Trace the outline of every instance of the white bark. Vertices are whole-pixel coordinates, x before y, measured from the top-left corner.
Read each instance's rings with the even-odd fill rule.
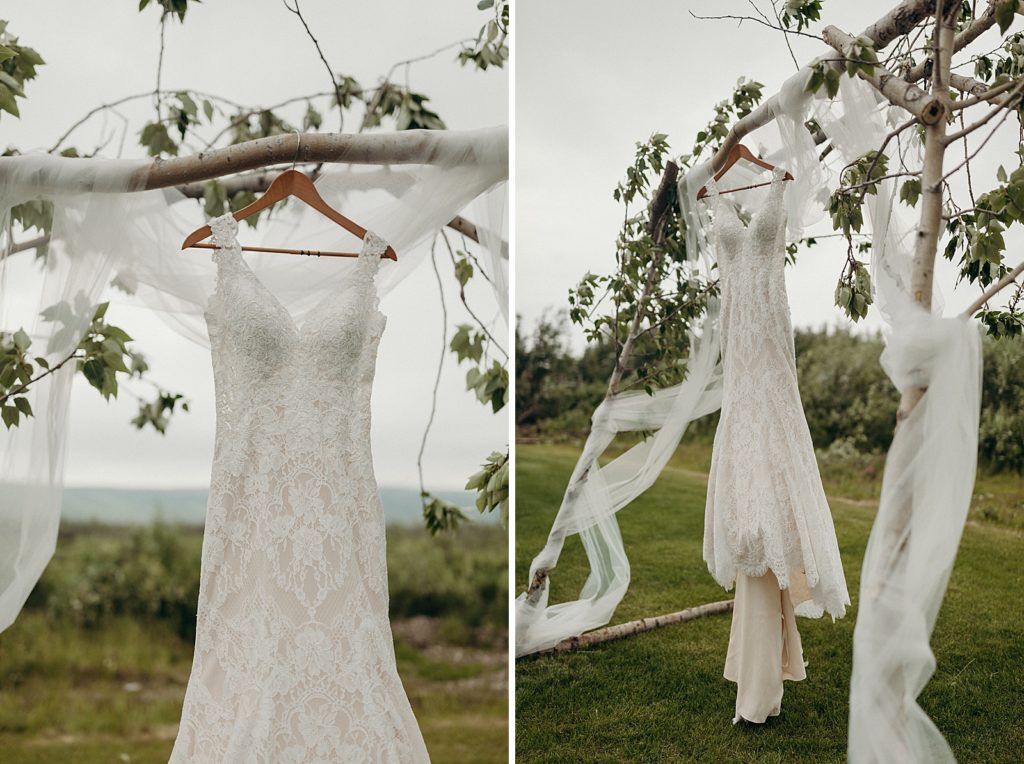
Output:
[[[931,311],[935,259],[943,222],[942,215],[943,191],[942,183],[944,158],[947,145],[946,136],[946,119],[925,127],[925,148],[921,179],[922,187],[919,224],[917,229],[911,276],[911,293],[914,300],[927,310]],[[950,69],[955,35],[955,12],[937,13],[932,72],[932,93],[949,106]],[[896,421],[906,419],[927,389],[914,387],[903,390]]]
[[[533,655],[541,655],[568,652],[646,632],[668,625],[686,622],[710,615],[729,612],[733,609],[733,599],[705,604],[669,614],[641,619],[595,630],[582,635],[564,640],[546,650],[539,651]]]
[[[141,190],[164,188],[233,175],[247,171],[284,164],[330,162],[360,164],[428,164],[438,161],[446,145],[465,142],[466,137],[445,131],[409,130],[395,133],[363,134],[346,134],[294,133],[258,139],[190,156],[156,160],[136,173],[136,182],[129,186]],[[12,159],[0,157],[0,173],[5,162]],[[90,161],[76,159],[66,161]]]
[[[943,102],[933,94],[926,93],[916,86],[898,77],[879,64],[874,66],[870,74],[861,69],[857,69],[857,75],[875,88],[892,103],[903,108],[915,116],[926,126],[941,120],[946,112]],[[826,26],[822,32],[822,39],[845,57],[850,57],[850,51],[856,39],[834,26]],[[842,63],[832,63],[835,68],[842,69]]]
[[[881,50],[898,37],[907,33],[930,14],[934,7],[934,0],[905,0],[866,28],[862,34],[872,40],[876,51]],[[748,134],[772,121],[778,109],[778,95],[775,94],[756,109],[735,123],[712,160],[712,172],[721,169],[730,150]]]

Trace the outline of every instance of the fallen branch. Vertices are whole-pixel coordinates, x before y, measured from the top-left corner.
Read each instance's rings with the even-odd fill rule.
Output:
[[[645,618],[595,630],[579,636],[568,638],[547,649],[530,654],[530,657],[568,652],[585,648],[646,632],[669,625],[691,621],[705,616],[729,612],[733,609],[734,599],[709,603],[664,615]]]

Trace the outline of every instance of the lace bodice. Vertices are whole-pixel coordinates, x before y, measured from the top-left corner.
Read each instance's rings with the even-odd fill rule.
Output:
[[[790,589],[801,615],[820,615],[823,610],[840,617],[849,601],[832,521],[820,478],[798,390],[792,329],[785,283],[785,226],[783,173],[776,170],[766,198],[745,227],[735,208],[722,197],[713,180],[707,184],[713,216],[712,241],[717,259],[720,279],[722,355],[724,371],[722,410],[714,445],[706,511],[704,555],[712,573],[721,584],[730,589],[738,569],[755,578],[772,569],[782,587]]]
[[[236,239],[237,223],[228,215],[212,220],[218,281],[207,311],[216,390],[217,430],[203,553],[195,656],[172,762],[427,762],[426,750],[396,670],[388,613],[384,523],[370,452],[370,399],[378,343],[386,322],[378,307],[374,277],[387,244],[372,233],[366,235],[353,275],[341,292],[329,295],[299,324],[246,264]]]

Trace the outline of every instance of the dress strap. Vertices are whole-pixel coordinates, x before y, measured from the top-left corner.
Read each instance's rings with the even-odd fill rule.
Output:
[[[711,176],[705,184],[706,193],[706,197],[711,198],[717,198],[720,194],[720,190],[716,181],[713,172]]]
[[[212,232],[213,243],[216,248],[213,252],[214,259],[220,251],[235,251],[240,250],[237,239],[238,223],[230,212],[212,219],[209,224]]]
[[[377,271],[380,263],[381,257],[387,249],[388,245],[386,241],[371,231],[367,231],[359,254],[360,270],[372,277]]]

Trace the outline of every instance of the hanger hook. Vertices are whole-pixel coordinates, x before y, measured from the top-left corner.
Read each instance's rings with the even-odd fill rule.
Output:
[[[301,136],[297,128],[293,130],[296,135],[297,140],[295,156],[294,157],[291,168],[293,170],[296,168],[297,162],[299,158],[301,146]]]

